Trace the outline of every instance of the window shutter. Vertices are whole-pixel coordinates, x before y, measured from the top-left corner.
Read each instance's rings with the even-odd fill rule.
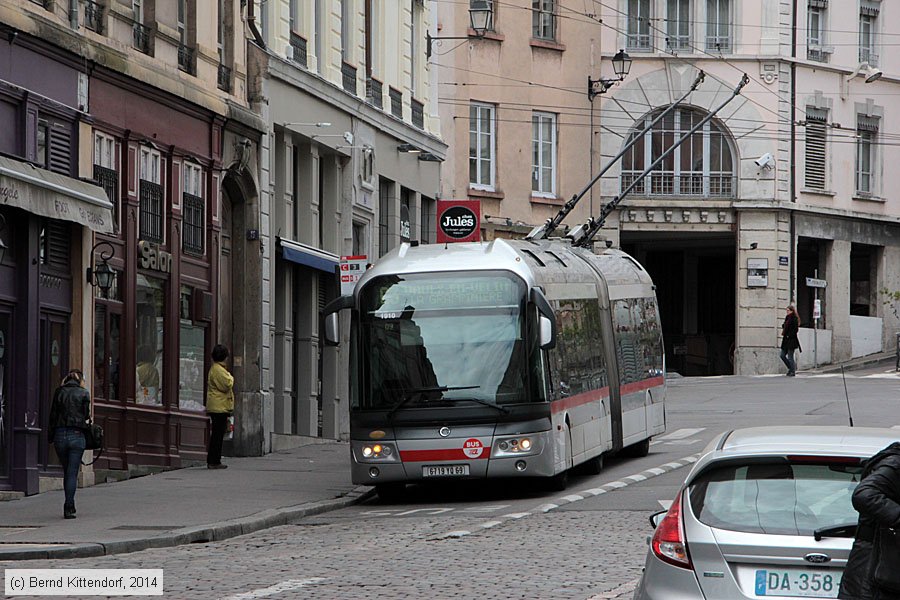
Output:
[[[808,112],[806,130],[805,163],[805,183],[807,188],[824,190],[826,186],[826,153],[827,133],[825,120],[814,117]]]
[[[858,130],[870,132],[877,133],[879,129],[879,118],[875,117],[871,117],[860,115],[858,117],[857,126]]]
[[[811,8],[818,8],[827,9],[828,5],[828,0],[809,0],[808,5]]]
[[[71,130],[66,124],[60,123],[53,123],[49,129],[49,151],[48,170],[62,175],[71,176],[72,172],[71,165]]]
[[[71,240],[70,239],[70,228],[67,222],[51,219],[47,219],[45,223],[47,242],[47,264],[57,269],[65,270],[69,269]]]

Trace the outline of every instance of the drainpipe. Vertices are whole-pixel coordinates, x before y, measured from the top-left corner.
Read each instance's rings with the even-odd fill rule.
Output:
[[[69,0],[69,20],[71,28],[77,30],[79,26],[78,0]]]
[[[790,186],[790,203],[796,203],[796,70],[797,48],[797,14],[798,4],[797,0],[793,0],[792,15],[791,63],[790,102]],[[795,212],[792,207],[790,214],[790,263],[791,275],[789,279],[789,302],[795,302],[795,289],[797,272],[795,263],[796,257]]]
[[[247,22],[255,41],[262,49],[266,49],[266,43],[256,24],[255,9],[255,0],[248,0],[248,9]]]

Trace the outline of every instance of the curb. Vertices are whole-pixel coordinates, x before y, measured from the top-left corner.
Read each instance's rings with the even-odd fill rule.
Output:
[[[270,509],[245,517],[173,530],[165,535],[104,543],[100,542],[67,544],[49,543],[15,543],[6,548],[0,548],[0,561],[86,558],[135,552],[147,549],[172,547],[194,543],[206,543],[224,540],[291,523],[303,518],[345,508],[364,501],[374,496],[374,489],[368,486],[360,486],[345,495],[334,499],[275,509]]]

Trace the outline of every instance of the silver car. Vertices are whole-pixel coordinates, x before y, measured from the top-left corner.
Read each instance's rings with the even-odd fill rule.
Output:
[[[862,472],[862,461],[900,438],[900,431],[871,428],[797,426],[748,428],[725,433],[713,440],[695,464],[668,511],[650,517],[655,529],[635,600],[737,600],[747,598],[836,598],[859,518],[850,498]]]

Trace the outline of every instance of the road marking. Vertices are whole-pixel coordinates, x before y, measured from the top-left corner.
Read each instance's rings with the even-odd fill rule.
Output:
[[[664,441],[679,440],[691,437],[692,436],[705,430],[705,428],[688,428],[677,430],[669,434],[655,438],[658,441]]]
[[[239,594],[226,597],[222,600],[252,600],[258,598],[262,598],[295,590],[326,580],[322,577],[313,577],[308,579],[296,580],[288,580],[266,588],[262,588]]]
[[[640,582],[640,577],[625,583],[614,589],[592,596],[587,600],[612,600],[622,595],[634,591]]]
[[[588,496],[593,497],[620,489],[686,466],[695,462],[699,459],[699,453],[653,468],[648,469],[638,474],[625,477],[621,480],[609,482],[600,487],[583,490],[575,494],[571,494],[558,499],[560,504],[549,503],[543,504],[530,511],[522,513],[512,513],[502,516],[496,520],[488,521],[480,525],[481,530],[492,528],[512,520],[517,520],[538,513],[547,513],[564,505],[584,500]],[[472,532],[459,530],[447,533],[430,539],[435,540],[450,538],[457,538],[472,534]],[[602,599],[606,596],[598,596]],[[668,505],[663,507],[668,509]]]
[[[896,425],[898,426],[893,426],[892,429],[900,429],[900,425]]]
[[[664,510],[668,511],[671,506],[673,502],[672,500],[658,500],[658,502],[662,508]]]

